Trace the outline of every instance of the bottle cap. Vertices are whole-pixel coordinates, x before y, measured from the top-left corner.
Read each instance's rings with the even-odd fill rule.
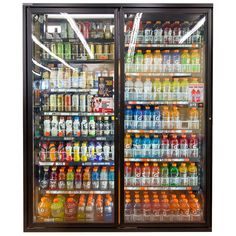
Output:
[[[54,198],[53,202],[55,203],[59,202],[59,199],[58,198]]]

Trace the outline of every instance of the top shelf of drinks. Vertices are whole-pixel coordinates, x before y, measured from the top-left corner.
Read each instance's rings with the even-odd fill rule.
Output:
[[[140,47],[138,46],[145,47],[146,44],[149,47],[155,46],[174,47],[182,45],[184,47],[190,45],[193,47],[197,47],[201,45],[204,41],[203,32],[203,27],[201,27],[190,35],[190,36],[185,39],[185,35],[190,32],[191,29],[195,26],[196,22],[182,21],[175,21],[171,22],[169,21],[161,22],[159,19],[155,22],[149,20],[145,22],[140,21],[140,22],[137,34],[134,40],[135,46]],[[131,42],[131,37],[133,28],[133,20],[128,20],[125,24],[125,44],[129,44],[126,46],[130,46]]]

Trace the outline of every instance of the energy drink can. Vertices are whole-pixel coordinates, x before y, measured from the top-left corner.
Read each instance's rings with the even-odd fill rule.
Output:
[[[58,111],[63,111],[64,109],[64,98],[63,94],[58,94],[57,97],[57,105]]]
[[[56,111],[57,107],[56,105],[58,104],[56,104],[57,98],[58,97],[54,94],[51,94],[50,97],[50,111]]]
[[[64,54],[64,46],[62,42],[58,42],[60,43],[57,43],[57,53],[56,53],[58,57],[63,58]]]
[[[80,95],[80,99],[79,103],[80,107],[80,112],[86,112],[86,95],[82,95],[84,94]]]
[[[65,111],[71,111],[71,95],[70,94],[66,94],[64,99],[65,105]]]
[[[72,96],[72,111],[79,111],[79,95],[75,94],[73,95]]]
[[[78,43],[73,43],[72,46],[71,55],[71,59],[76,60],[79,58],[79,47]]]
[[[93,108],[93,95],[87,95],[87,112],[92,112]]]
[[[63,57],[67,60],[70,60],[71,58],[71,43],[69,42],[65,42],[67,43],[64,43],[65,52],[65,56]]]

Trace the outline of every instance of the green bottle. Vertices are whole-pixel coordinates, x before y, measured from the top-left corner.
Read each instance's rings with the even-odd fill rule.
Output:
[[[176,163],[172,163],[171,167],[170,168],[170,186],[178,186],[179,184],[179,171],[177,166]]]

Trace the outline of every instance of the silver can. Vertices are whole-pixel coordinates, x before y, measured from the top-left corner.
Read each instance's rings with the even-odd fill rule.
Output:
[[[50,109],[50,102],[49,95],[48,94],[44,94],[43,97],[43,103],[42,101],[43,105],[43,111],[49,111]]]
[[[80,112],[86,112],[86,95],[80,95],[79,108],[80,106]]]
[[[93,105],[92,101],[93,99],[93,95],[87,95],[87,110],[88,112],[92,112],[93,110]]]
[[[57,107],[57,102],[56,104],[57,99],[57,95],[53,94],[51,94],[50,97],[50,111],[56,111]]]
[[[72,96],[72,111],[79,111],[79,95],[75,94],[73,95]]]

